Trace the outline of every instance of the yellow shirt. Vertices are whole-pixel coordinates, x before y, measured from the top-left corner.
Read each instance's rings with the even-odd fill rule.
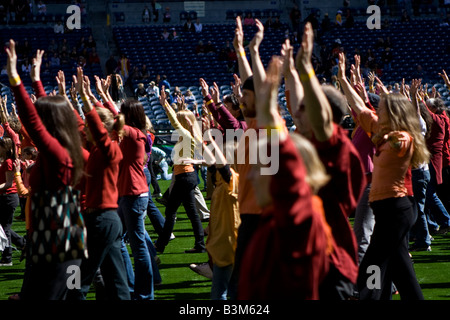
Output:
[[[206,248],[214,264],[220,267],[224,267],[234,263],[235,252],[237,243],[238,229],[241,222],[240,218],[238,200],[238,195],[239,175],[234,170],[230,168],[231,174],[230,182],[228,183],[223,179],[220,173],[216,170],[216,186],[212,195],[210,212],[209,233],[206,243]]]

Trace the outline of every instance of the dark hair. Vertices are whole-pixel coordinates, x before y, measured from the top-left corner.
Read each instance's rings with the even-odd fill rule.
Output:
[[[3,137],[3,139],[0,139],[0,147],[3,147],[6,151],[6,159],[11,159],[15,160],[17,157],[16,151],[16,147],[13,140],[9,137]]]
[[[22,154],[27,154],[32,156],[32,160],[36,160],[38,152],[37,151],[35,147],[31,146],[27,146],[22,149]]]
[[[121,112],[125,118],[125,124],[139,129],[141,131],[146,135],[146,116],[142,104],[138,101],[134,99],[126,99],[121,105]]]
[[[7,120],[11,128],[15,133],[19,134],[19,133],[21,129],[22,125],[19,119],[15,116],[9,116]]]
[[[67,150],[72,160],[73,167],[72,176],[72,184],[76,185],[83,174],[84,162],[82,154],[82,148],[80,135],[78,129],[78,125],[72,109],[66,99],[58,95],[56,96],[47,96],[39,98],[35,103],[36,109],[41,120],[49,133],[58,140],[61,145]]]
[[[344,116],[347,112],[348,108],[347,101],[344,95],[331,85],[323,85],[322,89],[327,98],[332,110],[333,118],[333,122],[340,125],[342,121]]]
[[[430,137],[432,124],[433,124],[433,120],[430,114],[428,109],[424,103],[423,102],[419,102],[419,106],[420,114],[422,118],[425,122],[426,126],[426,130],[425,139],[427,139]]]

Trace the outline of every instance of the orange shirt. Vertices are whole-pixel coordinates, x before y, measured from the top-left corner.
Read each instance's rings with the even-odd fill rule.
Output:
[[[388,198],[403,197],[408,195],[408,191],[405,185],[405,177],[409,167],[413,152],[413,138],[407,132],[401,131],[392,131],[387,135],[386,139],[377,146],[377,151],[373,158],[374,168],[372,176],[372,184],[369,196],[369,201],[371,202]],[[367,109],[361,112],[358,117],[362,128],[367,132],[375,133],[379,131],[378,121],[378,117],[374,112]]]

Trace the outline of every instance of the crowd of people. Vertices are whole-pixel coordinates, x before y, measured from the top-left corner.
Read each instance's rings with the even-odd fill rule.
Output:
[[[260,57],[260,46],[266,26],[256,18],[257,32],[248,44],[250,58],[245,57],[243,23],[237,16],[233,44],[238,66],[231,94],[222,97],[218,85],[199,78],[204,103],[197,114],[189,110],[187,98],[182,95],[169,99],[171,85],[165,77],[145,91],[157,97],[179,138],[174,147],[172,174],[164,176],[172,182],[164,196],[166,206],[164,216],[154,204],[151,189],[154,182],[151,165],[156,158],[161,163],[164,156],[154,146],[155,136],[152,124],[139,100],[113,98],[110,91],[113,75],[103,79],[95,77],[96,96],[91,90],[90,80],[79,65],[70,86],[62,70],[57,73],[58,94],[46,95],[40,79],[47,51],[39,50],[32,56],[30,72],[34,93],[31,99],[22,82],[16,44],[12,39],[7,48],[7,71],[17,110],[10,115],[2,103],[1,117],[3,132],[0,148],[3,161],[0,167],[0,222],[8,239],[0,265],[12,265],[12,244],[23,249],[26,265],[21,291],[10,298],[24,300],[83,300],[98,275],[103,278],[104,298],[112,300],[154,300],[154,286],[162,281],[157,261],[173,238],[177,211],[182,203],[192,226],[193,247],[184,253],[208,253],[209,260],[202,265],[191,265],[191,269],[212,278],[211,299],[385,300],[397,291],[404,300],[424,300],[409,253],[413,250],[431,251],[431,236],[450,232],[449,198],[450,124],[445,107],[437,92],[423,87],[420,79],[402,83],[397,93],[390,91],[376,75],[363,76],[361,56],[356,55],[352,66],[343,52],[336,51],[337,62],[336,85],[323,85],[315,74],[313,54],[315,32],[312,23],[306,22],[297,55],[288,38],[265,70]],[[287,106],[295,125],[289,129],[279,112],[277,99],[283,77]],[[276,150],[279,170],[270,174],[264,174],[269,165],[259,157],[255,164],[253,152]],[[28,231],[23,238],[14,232],[13,214],[21,202]],[[212,203],[209,209],[198,187],[198,166],[205,168]],[[68,266],[78,266],[81,271],[81,288],[68,290]],[[343,118],[350,113],[357,124],[350,136],[342,126]],[[380,268],[379,287],[369,286],[372,266]],[[144,224],[147,214],[159,238],[153,242]],[[129,66],[126,57],[122,57],[118,69]],[[441,75],[450,91],[450,81],[444,70]],[[206,235],[201,221],[209,221]],[[132,262],[126,243],[131,247]]]

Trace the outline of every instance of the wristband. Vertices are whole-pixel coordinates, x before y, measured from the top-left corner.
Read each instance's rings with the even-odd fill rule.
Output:
[[[245,51],[240,51],[239,54],[241,57],[246,57],[246,55]]]
[[[15,172],[15,174],[13,175],[17,176],[21,176],[21,173],[19,172]]]
[[[209,105],[213,103],[213,100],[211,99],[205,103],[207,104],[205,105]]]
[[[21,80],[19,75],[17,75],[17,76],[13,78],[9,78],[9,81],[12,86],[18,86],[16,85],[20,84]]]
[[[311,69],[311,71],[307,73],[309,74],[303,74],[305,73],[300,74],[300,79],[305,82],[310,80],[314,75],[315,77],[315,73],[314,69]]]
[[[89,101],[88,97],[84,96],[81,96],[81,100],[84,102],[88,102]]]
[[[272,133],[272,130],[276,130],[279,133],[283,131],[284,129],[285,128],[281,125],[278,125],[274,126],[265,126],[267,127],[263,128],[267,130],[267,136],[270,137],[271,137]]]

